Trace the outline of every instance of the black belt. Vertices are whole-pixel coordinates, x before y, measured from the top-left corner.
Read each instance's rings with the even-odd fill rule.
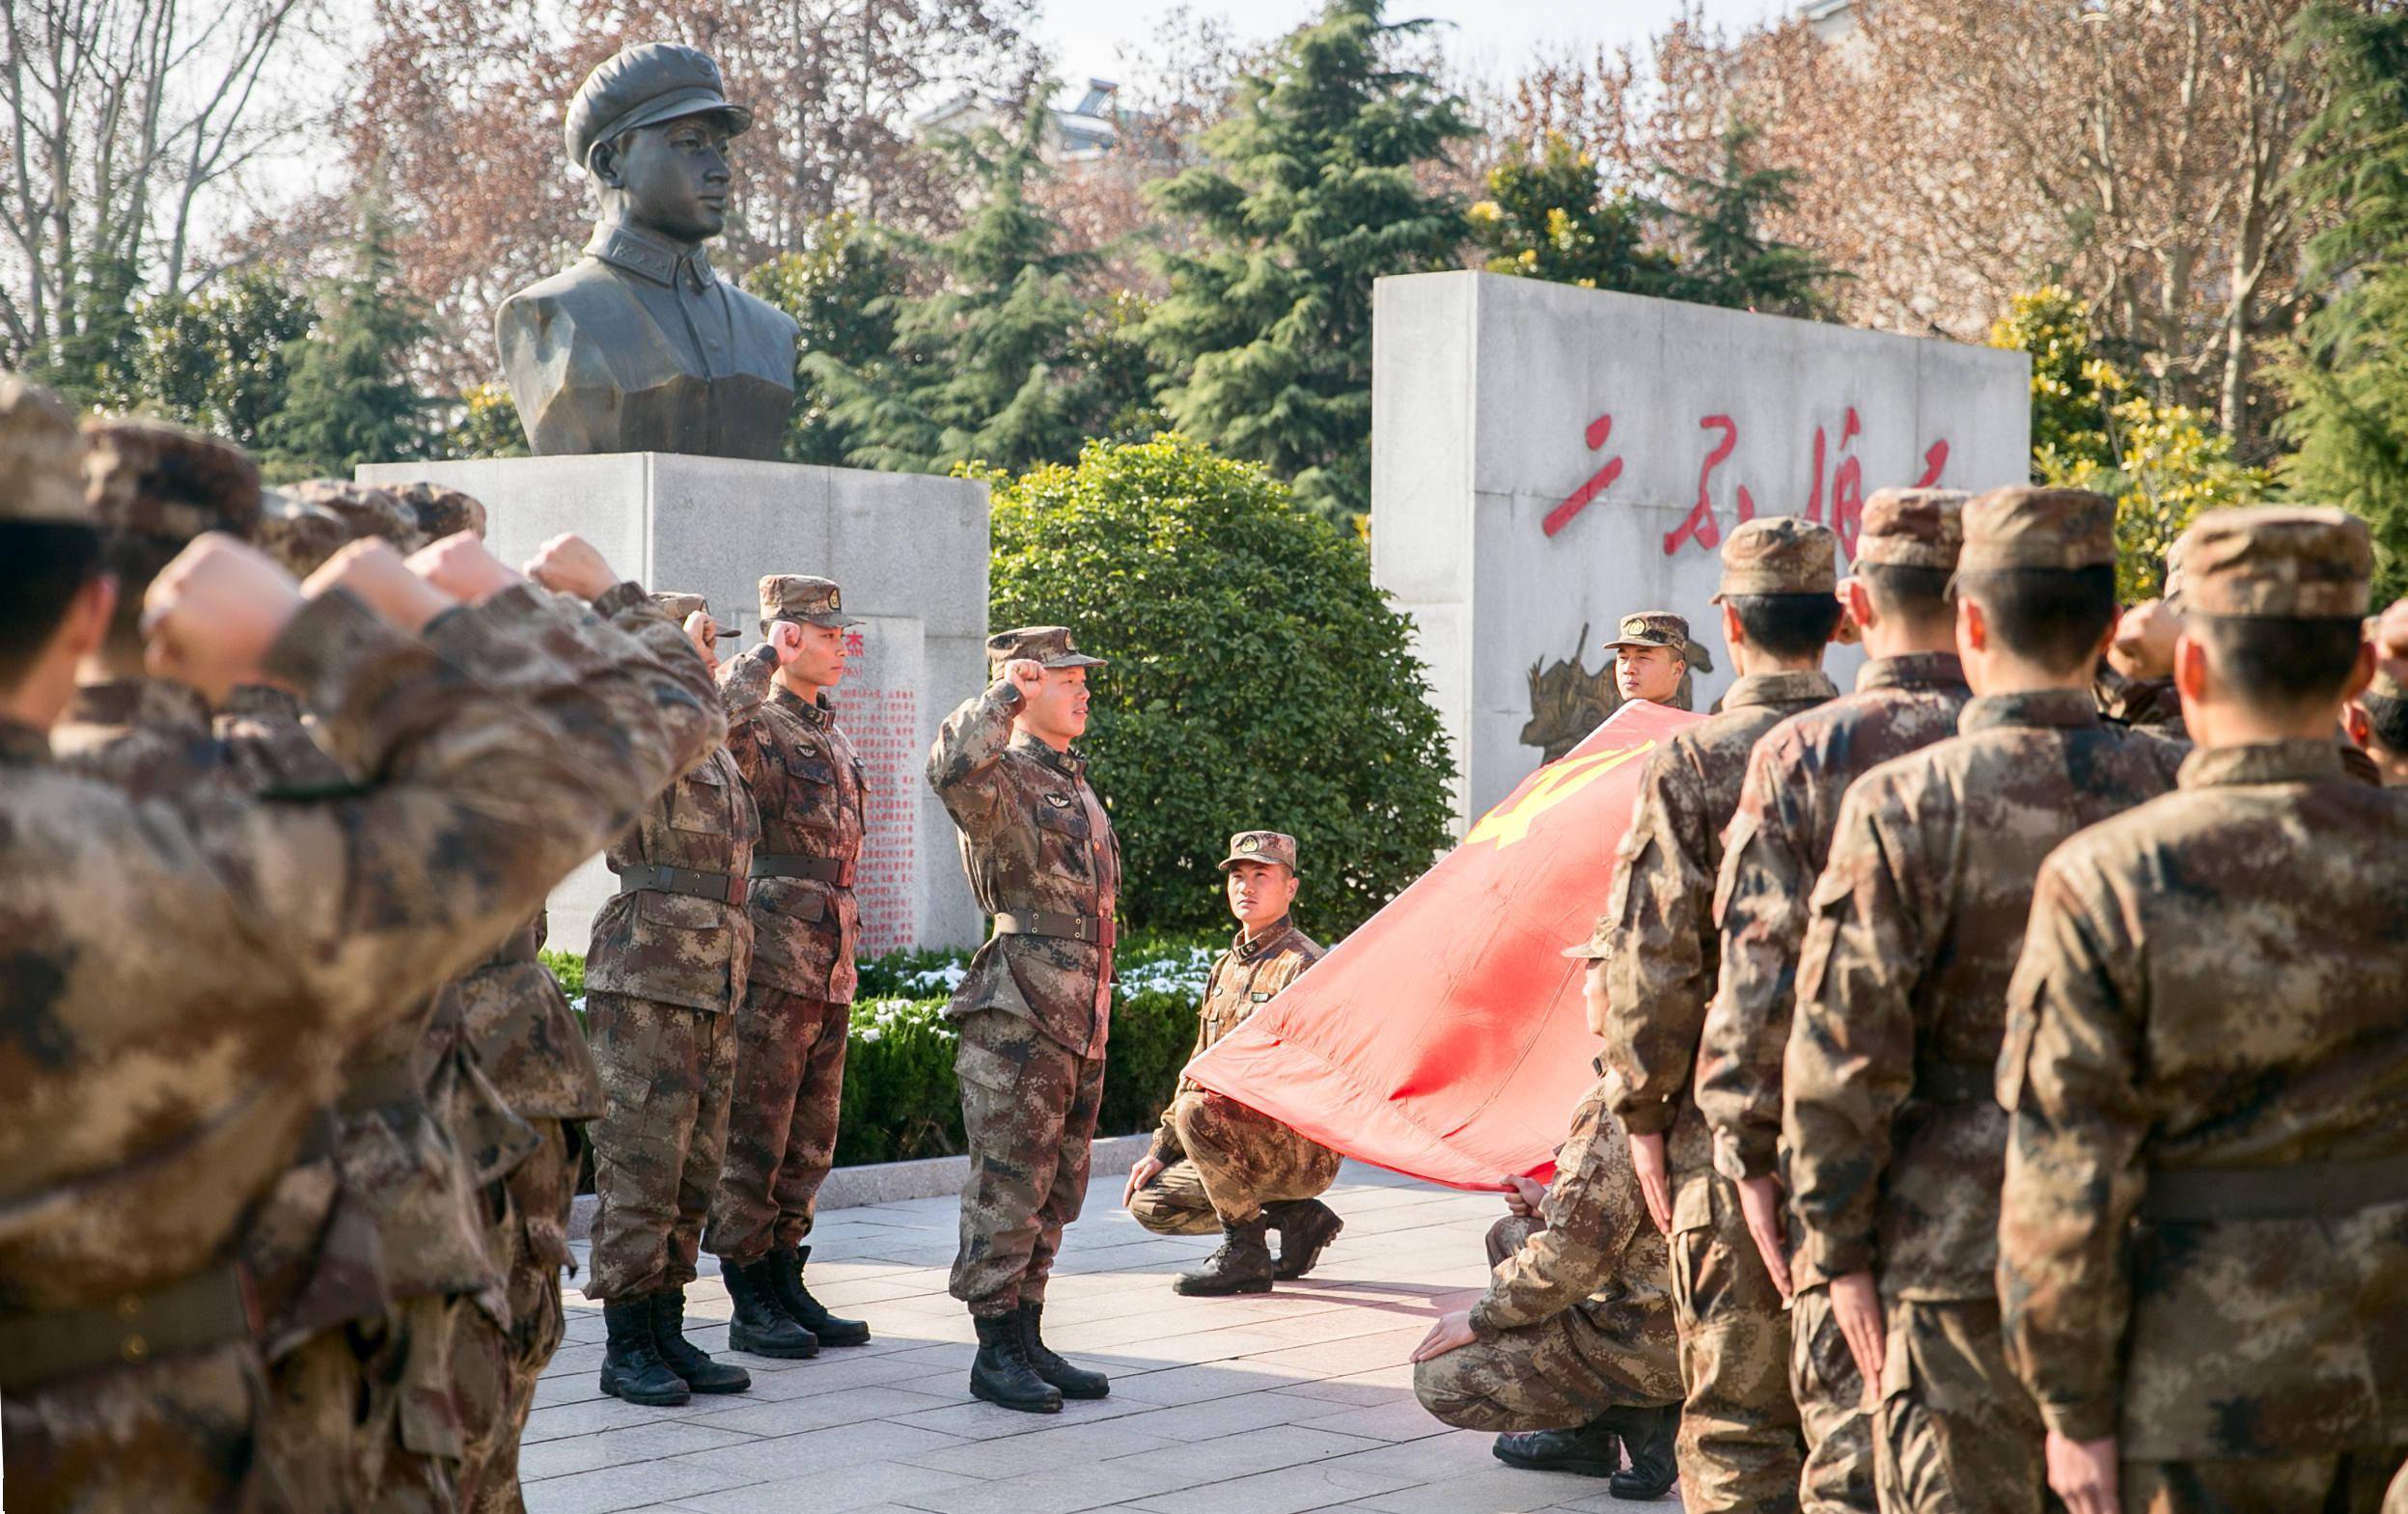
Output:
[[[1110,949],[1117,940],[1116,922],[1110,918],[1099,919],[1069,913],[1039,911],[999,911],[993,916],[996,935],[1022,934],[1071,940]]]
[[[2200,1222],[2219,1220],[2304,1219],[2338,1217],[2379,1204],[2408,1201],[2408,1153],[2378,1158],[2245,1169],[2151,1169],[2141,1207],[2142,1218],[2154,1222]]]
[[[0,1391],[21,1391],[71,1374],[108,1365],[140,1363],[155,1358],[247,1338],[254,1331],[247,1287],[238,1266],[230,1260],[148,1292],[128,1292],[108,1303],[34,1311],[0,1313]]]
[[[1995,1069],[1992,1065],[1957,1062],[1919,1061],[1914,1065],[1912,1097],[1924,1102],[1948,1104],[1995,1102]]]
[[[748,890],[746,878],[729,873],[703,871],[662,865],[632,865],[620,873],[619,892],[623,894],[644,891],[662,892],[702,897],[733,905],[744,904]]]
[[[849,889],[854,883],[856,863],[833,858],[793,854],[761,854],[753,856],[750,871],[752,878],[787,878],[815,880]]]

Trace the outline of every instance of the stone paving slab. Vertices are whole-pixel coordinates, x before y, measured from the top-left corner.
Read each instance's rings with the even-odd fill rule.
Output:
[[[1349,1162],[1328,1199],[1348,1224],[1312,1277],[1259,1296],[1186,1300],[1169,1292],[1170,1276],[1205,1256],[1217,1238],[1155,1238],[1119,1208],[1120,1175],[1094,1174],[1084,1219],[1069,1230],[1045,1309],[1049,1343],[1113,1377],[1114,1395],[1048,1417],[1017,1415],[968,1398],[964,1380],[975,1338],[965,1312],[945,1292],[957,1211],[953,1197],[917,1198],[827,1212],[816,1227],[810,1278],[824,1303],[871,1321],[874,1341],[800,1363],[732,1355],[755,1376],[752,1391],[662,1410],[627,1405],[599,1393],[600,1308],[570,1288],[567,1341],[541,1384],[522,1458],[530,1514],[1294,1514],[1339,1507],[1391,1514],[1589,1514],[1622,1508],[1595,1479],[1507,1470],[1489,1456],[1490,1436],[1446,1429],[1414,1403],[1406,1353],[1439,1312],[1470,1303],[1486,1280],[1480,1236],[1502,1209],[1494,1198],[1441,1190]],[[728,1298],[708,1256],[688,1295],[689,1335],[706,1350],[724,1351]]]

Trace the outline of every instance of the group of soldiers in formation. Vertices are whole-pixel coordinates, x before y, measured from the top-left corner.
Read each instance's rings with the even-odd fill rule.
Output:
[[[516,1454],[539,1377],[562,1341],[571,1204],[589,1144],[597,1200],[585,1293],[603,1307],[602,1390],[646,1405],[745,1390],[749,1374],[686,1338],[683,1296],[707,1245],[731,1296],[730,1349],[788,1361],[870,1340],[868,1325],[830,1313],[806,1283],[814,1203],[834,1151],[855,966],[865,774],[827,697],[845,673],[847,616],[836,582],[782,573],[761,579],[760,642],[721,662],[722,628],[699,595],[646,592],[574,535],[553,538],[518,572],[485,550],[484,507],[456,489],[318,481],[272,491],[240,449],[165,423],[76,416],[40,387],[0,374],[0,1058],[11,1098],[0,1131],[0,1462],[10,1510],[506,1510],[521,1507]],[[1109,1025],[1120,846],[1071,741],[1086,728],[1088,657],[1064,627],[1027,627],[989,639],[994,683],[945,721],[928,776],[958,824],[971,889],[995,924],[952,1004],[971,1165],[952,1289],[976,1318],[975,1393],[1033,1413],[1108,1392],[1106,1379],[1051,1352],[1039,1333],[1047,1275],[1085,1191]],[[1339,1159],[1220,1095],[1182,1087],[1133,1191],[1145,1224],[1176,1234],[1226,1224],[1234,1240],[1181,1291],[1254,1292],[1310,1268],[1342,1226],[1318,1199]],[[1240,933],[1207,983],[1205,1045],[1320,952],[1287,918],[1297,887],[1293,838],[1260,829],[1235,835],[1224,868]],[[585,1026],[540,956],[546,893],[596,851],[618,877],[587,954]]]
[[[2268,507],[2204,514],[2173,548],[2165,597],[2118,611],[2114,502],[2093,492],[2015,486],[1986,493],[1886,489],[1868,501],[1846,580],[1829,529],[1796,518],[1752,520],[1725,541],[1717,605],[1737,677],[1712,713],[1651,752],[1587,957],[1586,1004],[1605,1048],[1547,1188],[1511,1176],[1482,1297],[1438,1322],[1413,1354],[1419,1399],[1446,1423],[1494,1430],[1506,1463],[1612,1477],[1611,1492],[1707,1510],[2408,1513],[2408,605],[2367,622],[2372,549],[2364,524],[2335,509]],[[1624,697],[1665,700],[1677,685],[1688,624],[1653,611],[1621,622],[1618,676]],[[1832,640],[1860,640],[1868,658],[1846,695],[1820,671]]]
[[[2118,616],[2113,502],[2079,490],[1884,490],[1867,503],[1850,578],[1823,525],[1761,518],[1727,539],[1718,605],[1737,678],[1714,712],[1651,753],[1587,958],[1590,1018],[1607,1046],[1547,1186],[1508,1176],[1487,1290],[1413,1352],[1419,1398],[1446,1422],[1499,1431],[1498,1457],[1712,1510],[2377,1510],[2408,1447],[2408,809],[2380,784],[2408,778],[2408,610],[2367,626],[2369,536],[2338,510],[2217,511],[2184,537],[2166,597]],[[587,1294],[603,1305],[605,1391],[653,1405],[750,1385],[684,1335],[684,1291],[706,1246],[726,1279],[730,1351],[793,1360],[870,1339],[807,1285],[814,1200],[834,1149],[854,965],[864,775],[827,698],[846,668],[843,592],[825,577],[763,577],[758,644],[726,659],[706,602],[629,583],[573,535],[513,571],[483,546],[484,509],[457,490],[319,482],[271,492],[239,450],[164,424],[76,417],[39,387],[0,377],[0,1406],[12,1509],[511,1509],[534,1383],[561,1342],[570,1199],[590,1142],[597,1198]],[[974,1316],[976,1397],[1038,1414],[1111,1389],[1042,1339],[1046,1281],[1086,1189],[1109,1032],[1121,849],[1080,756],[1093,658],[1061,626],[991,636],[992,683],[944,721],[927,767],[992,929],[951,1002],[970,1168],[950,1290]],[[1223,1237],[1178,1293],[1255,1293],[1311,1270],[1337,1235],[1336,1153],[1232,1098],[1182,1080],[1122,1199],[1149,1230]],[[1253,828],[1221,863],[1238,933],[1206,980],[1198,1049],[1231,1032],[1321,955],[1294,924],[1296,840]],[[548,890],[604,849],[619,889],[595,921],[584,1028],[538,954]],[[1673,700],[1695,644],[1675,614],[1626,618],[1617,673],[1626,698]],[[1836,635],[1869,656],[1848,696],[1819,671]]]

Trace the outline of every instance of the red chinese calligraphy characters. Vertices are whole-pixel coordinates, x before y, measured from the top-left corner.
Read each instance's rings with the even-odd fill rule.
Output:
[[[1563,500],[1542,519],[1542,532],[1547,537],[1555,536],[1619,476],[1623,465],[1619,456],[1609,459],[1585,482]],[[1611,435],[1613,416],[1606,414],[1598,417],[1587,426],[1584,436],[1588,449],[1592,452],[1599,450]]]

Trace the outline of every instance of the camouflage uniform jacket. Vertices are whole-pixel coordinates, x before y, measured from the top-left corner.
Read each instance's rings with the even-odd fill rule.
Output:
[[[755,799],[761,820],[760,853],[825,859],[848,867],[858,864],[863,848],[866,820],[865,769],[826,702],[806,703],[783,688],[776,688],[743,715],[732,708],[729,750]],[[850,1004],[857,984],[858,907],[852,884],[814,878],[757,877],[747,903],[756,928],[751,978],[786,992],[836,1005]]]
[[[1688,1095],[1720,961],[1711,907],[1722,860],[1721,835],[1737,805],[1748,757],[1759,737],[1784,719],[1833,699],[1838,690],[1820,671],[1744,676],[1726,693],[1722,712],[1675,732],[1647,762],[1632,821],[1618,850],[1606,918],[1607,1064],[1612,1073],[1613,1111],[1634,1134],[1666,1134],[1676,1211],[1693,1210],[1707,1195],[1712,1151],[1702,1117]]]
[[[1242,929],[1210,970],[1200,1006],[1198,1034],[1190,1061],[1245,1022],[1259,1005],[1268,1002],[1324,954],[1324,949],[1295,927],[1285,915],[1250,943]],[[1185,1154],[1167,1107],[1153,1139],[1153,1154],[1166,1163],[1177,1161]],[[1201,1087],[1182,1075],[1174,1095],[1202,1090]]]
[[[2114,724],[2145,729],[2177,740],[2189,739],[2179,698],[2172,675],[2141,679],[2129,678],[2102,660],[2094,675],[2093,692],[2102,718]]]
[[[734,900],[649,889],[618,893],[595,915],[587,965],[586,987],[709,1012],[732,1012],[740,1005],[750,969],[755,931],[740,891]],[[760,835],[757,808],[734,759],[723,744],[661,792],[607,852],[608,867],[616,874],[637,866],[663,866],[726,876],[747,890],[751,860]],[[763,644],[733,659],[719,692],[725,708],[746,717],[766,694],[775,655]],[[670,622],[653,612],[662,628]]]
[[[162,1287],[222,1259],[246,1211],[289,1162],[308,1117],[330,1095],[343,1048],[469,965],[482,948],[478,922],[522,915],[716,730],[716,711],[662,698],[651,670],[633,660],[612,675],[501,695],[468,668],[386,626],[340,592],[305,606],[270,652],[273,671],[302,687],[375,786],[308,801],[261,802],[204,787],[144,801],[56,767],[40,731],[0,726],[0,937],[12,951],[0,1081],[13,1091],[0,1126],[0,1310],[86,1308]]]
[[[956,824],[965,872],[983,912],[1051,913],[1095,922],[1114,921],[1120,873],[1120,847],[1107,812],[1087,781],[1083,756],[1059,751],[1012,728],[1022,699],[1011,683],[1000,681],[955,709],[941,728],[929,759],[929,780]],[[1112,946],[1037,934],[997,934],[980,948],[946,1011],[955,1017],[993,1007],[1027,1020],[1066,1048],[1090,1060],[1102,1056],[1110,1033]]]
[[[1668,1241],[1647,1218],[1627,1149],[1627,1133],[1611,1113],[1613,1074],[1607,1073],[1576,1108],[1566,1141],[1559,1152],[1557,1171],[1538,1211],[1545,1227],[1532,1233],[1521,1249],[1495,1269],[1486,1293],[1470,1309],[1471,1326],[1481,1337],[1542,1322],[1569,1308],[1616,1320],[1609,1334],[1635,1335],[1628,1322],[1633,1311],[1654,1318],[1658,1328],[1648,1332],[1666,1340],[1667,1381],[1658,1386],[1663,1397],[1678,1398],[1681,1389],[1670,1344],[1674,1333]]]
[[[1875,1268],[1885,1296],[1924,1301],[1992,1299],[2007,1115],[1988,1093],[2006,1025],[2006,998],[2041,860],[2063,838],[2170,788],[2183,747],[2100,722],[2088,690],[2050,690],[1974,699],[1961,714],[1959,736],[1874,768],[1846,791],[1825,869],[1813,891],[1785,1073],[1785,1137],[1806,1263],[1827,1279]]]
[[[1718,992],[1706,1018],[1695,1098],[1712,1133],[1717,1170],[1737,1180],[1774,1173],[1781,1124],[1782,1065],[1790,1028],[1796,970],[1806,925],[1805,903],[1825,864],[1842,795],[1853,781],[1873,766],[1955,734],[1957,716],[1970,695],[1956,655],[1925,653],[1870,661],[1860,671],[1856,692],[1784,721],[1758,742],[1748,763],[1739,805],[1723,837],[1723,860],[1714,904],[1721,944]]]
[[[2182,766],[2179,791],[2074,837],[2049,858],[2034,897],[2031,931],[2007,998],[2009,1029],[1997,1089],[2012,1113],[1998,1273],[2010,1352],[2051,1428],[2082,1441],[2119,1434],[2123,1457],[2145,1460],[2285,1459],[2408,1444],[2408,1202],[2367,1202],[2359,1184],[2339,1203],[2219,1220],[2151,1211],[2176,1172],[2206,1185],[2212,1213],[2230,1200],[2229,1170],[2274,1170],[2304,1165],[2408,1158],[2408,804],[2344,777],[2329,741],[2296,740],[2197,752]]]

